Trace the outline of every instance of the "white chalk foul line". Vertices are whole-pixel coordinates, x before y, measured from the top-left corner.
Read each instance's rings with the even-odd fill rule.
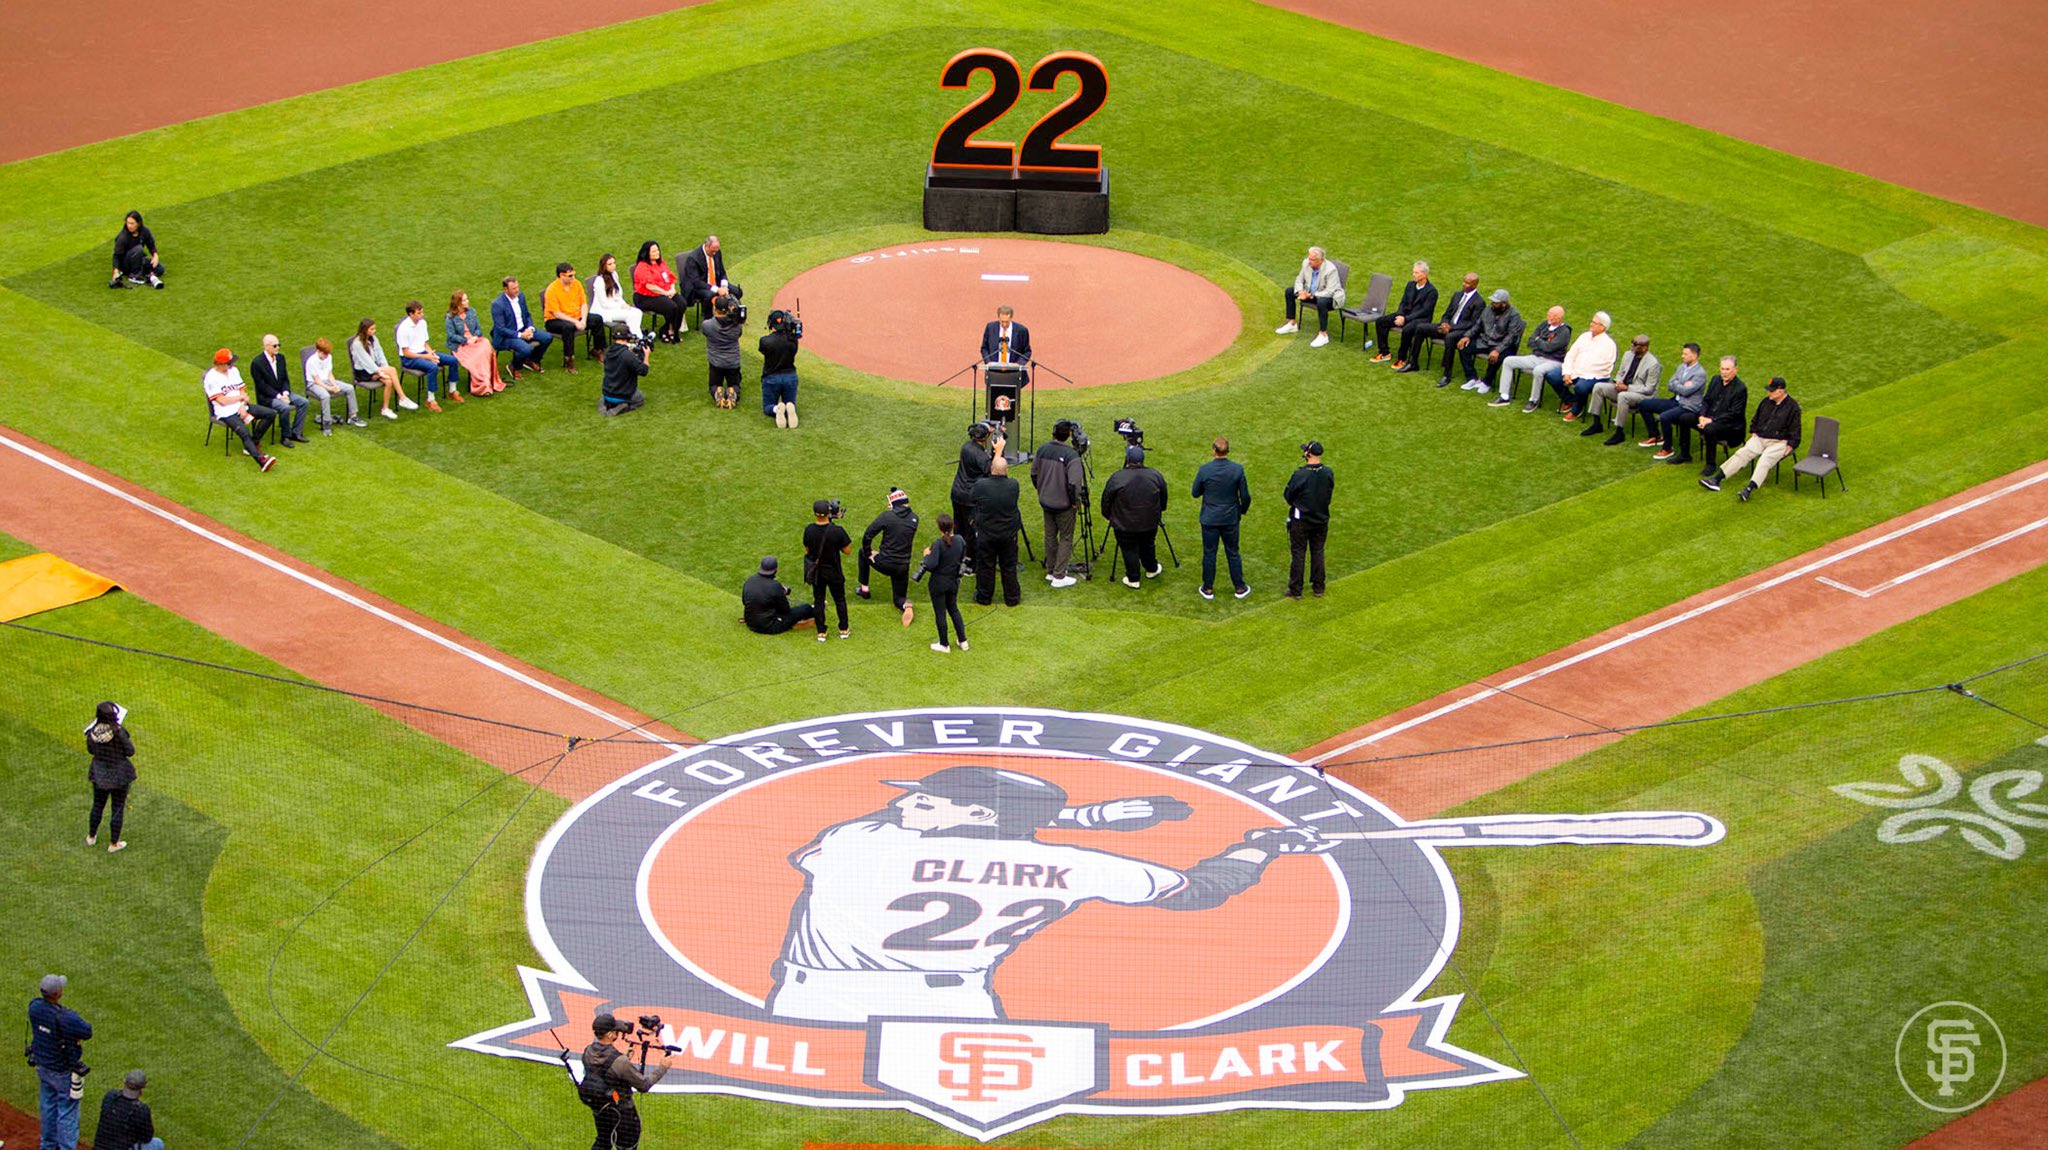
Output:
[[[1508,693],[1537,680],[1690,621],[1757,594],[1806,577],[1822,569],[2021,490],[2048,480],[2048,471],[2044,471],[1832,555],[1817,560],[1750,587],[1720,597],[1636,631],[1629,632],[1580,653],[1526,673],[1498,687],[1484,686],[1479,691],[1306,760],[1312,766],[1402,733],[1496,695]]]
[[[1861,598],[1866,599],[1967,558],[1973,555],[2029,533],[2048,525],[2048,518],[2043,518],[1957,552],[1885,581],[1868,589],[1858,589],[1825,576],[1817,577],[1818,582]]]
[[[982,273],[980,277],[984,281],[1007,282],[1028,282],[1031,277],[1027,274],[1016,274]]]
[[[306,574],[169,511],[162,509],[5,435],[0,435],[0,444],[187,531],[462,656],[522,684],[628,731],[638,725],[538,680],[483,653],[449,639],[322,580]],[[681,746],[639,731],[642,740],[676,751]]]

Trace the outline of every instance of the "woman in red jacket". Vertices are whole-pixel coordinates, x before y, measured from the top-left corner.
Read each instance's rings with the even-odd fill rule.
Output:
[[[666,343],[678,343],[684,326],[684,307],[679,295],[677,276],[664,259],[658,244],[650,239],[640,249],[633,272],[634,302],[636,306],[659,315],[663,322],[660,337]]]

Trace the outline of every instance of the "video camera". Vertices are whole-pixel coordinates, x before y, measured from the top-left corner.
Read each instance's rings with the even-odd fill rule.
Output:
[[[1066,429],[1069,437],[1068,441],[1078,455],[1084,456],[1088,453],[1090,442],[1088,437],[1079,421],[1071,419],[1060,419],[1055,424],[1054,431],[1056,439],[1062,428]]]
[[[825,515],[831,521],[841,520],[844,514],[844,505],[839,499],[820,499],[814,501],[813,508],[815,515]]]
[[[748,306],[736,297],[728,295],[717,297],[713,305],[714,316],[724,316],[742,325],[748,320]]]
[[[967,432],[968,438],[976,442],[981,442],[987,439],[993,434],[1000,434],[1000,426],[996,421],[980,420],[969,425]]]
[[[659,1015],[644,1015],[637,1018],[637,1024],[621,1021],[617,1023],[620,1031],[628,1041],[647,1049],[659,1049],[672,1053],[682,1052],[680,1047],[666,1044],[660,1035],[664,1024]]]
[[[800,314],[776,308],[769,313],[768,326],[771,331],[783,333],[793,340],[801,340],[803,333],[803,323]]]
[[[1131,446],[1143,446],[1144,440],[1144,432],[1133,419],[1125,418],[1115,420],[1113,427],[1114,432],[1119,435]]]

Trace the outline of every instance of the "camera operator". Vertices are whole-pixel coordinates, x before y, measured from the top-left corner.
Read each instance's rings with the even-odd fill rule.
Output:
[[[1329,511],[1334,485],[1334,473],[1322,463],[1323,445],[1318,441],[1312,440],[1301,445],[1304,465],[1296,469],[1286,484],[1283,497],[1288,505],[1287,526],[1291,556],[1289,581],[1285,597],[1298,600],[1302,597],[1305,551],[1309,560],[1309,580],[1314,596],[1321,597],[1325,592],[1325,545],[1328,533]]]
[[[578,1093],[593,1110],[596,1134],[591,1150],[631,1150],[640,1144],[641,1124],[633,1097],[636,1092],[648,1092],[665,1076],[670,1064],[670,1053],[664,1045],[651,1052],[660,1064],[645,1073],[630,1058],[627,1040],[632,1036],[632,1025],[619,1023],[611,1013],[598,1013],[592,1024],[594,1039],[581,1054],[585,1077]]]
[[[816,618],[816,609],[809,603],[793,605],[789,599],[789,588],[778,581],[777,576],[779,565],[776,556],[763,557],[759,570],[745,581],[741,593],[744,624],[755,633],[771,635],[785,633],[798,624]]]
[[[975,481],[969,499],[976,527],[974,569],[976,581],[975,602],[985,607],[992,604],[997,577],[1000,572],[1005,605],[1015,607],[1022,601],[1018,576],[1018,534],[1022,526],[1019,504],[1020,486],[1010,475],[1007,460],[999,454],[992,458],[989,474]]]
[[[734,296],[718,295],[713,298],[714,315],[702,322],[701,331],[705,338],[710,392],[716,406],[722,408],[735,408],[739,402],[742,379],[738,343],[743,326]]]
[[[835,606],[841,640],[851,636],[841,556],[852,551],[852,538],[836,521],[843,512],[837,500],[820,499],[813,502],[814,522],[803,529],[802,540],[805,550],[806,581],[813,593],[819,643],[827,640],[825,604],[828,591]]]
[[[636,340],[634,331],[624,320],[613,322],[607,326],[612,340],[604,353],[602,371],[600,413],[606,416],[614,416],[640,409],[646,401],[637,381],[648,374],[650,369],[650,346]]]
[[[870,571],[878,571],[890,577],[893,606],[900,611],[903,625],[909,627],[915,613],[907,598],[911,557],[920,517],[911,509],[908,494],[897,487],[888,493],[889,506],[867,526],[860,541],[857,594],[863,599],[870,598]]]
[[[1040,447],[1033,455],[1030,472],[1044,516],[1044,536],[1048,579],[1054,588],[1071,587],[1078,581],[1067,572],[1074,548],[1074,532],[1078,510],[1088,497],[1080,454],[1072,443],[1077,427],[1073,420],[1056,421],[1052,440]]]
[[[1115,534],[1125,570],[1122,581],[1127,587],[1140,588],[1140,574],[1147,578],[1159,576],[1163,571],[1156,558],[1156,538],[1168,501],[1168,486],[1162,473],[1146,465],[1144,447],[1132,443],[1126,448],[1124,466],[1106,481],[1101,496],[1101,514]]]
[[[757,342],[762,359],[761,390],[764,415],[773,416],[778,427],[798,427],[796,404],[798,379],[794,362],[802,332],[801,315],[778,309],[768,315],[769,332]]]
[[[79,1043],[94,1036],[92,1028],[79,1014],[59,1003],[69,982],[63,975],[49,974],[40,979],[39,998],[28,1005],[30,1040],[26,1054],[39,1082],[41,1146],[75,1150],[79,1135],[79,1112],[86,1072]]]
[[[989,474],[992,460],[1002,454],[1005,440],[1000,430],[988,421],[978,421],[969,427],[967,441],[962,445],[950,495],[954,520],[969,557],[963,575],[973,572],[977,533],[970,497],[974,484]]]

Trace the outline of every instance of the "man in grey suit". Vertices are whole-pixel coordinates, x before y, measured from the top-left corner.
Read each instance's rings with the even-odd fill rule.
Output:
[[[1632,404],[1656,395],[1662,366],[1657,357],[1649,351],[1649,336],[1639,333],[1632,341],[1629,352],[1622,357],[1612,381],[1597,383],[1591,388],[1587,410],[1592,422],[1580,432],[1583,438],[1605,431],[1601,417],[1606,403],[1613,402],[1616,410],[1614,435],[1604,443],[1612,446],[1623,441],[1629,411],[1620,404],[1623,396]]]
[[[1298,332],[1297,311],[1302,304],[1314,305],[1319,317],[1319,331],[1311,346],[1319,348],[1328,345],[1327,322],[1331,309],[1343,307],[1346,297],[1345,290],[1340,283],[1335,265],[1327,259],[1321,247],[1311,246],[1292,285],[1284,292],[1285,322],[1276,329],[1276,334],[1292,334]]]

